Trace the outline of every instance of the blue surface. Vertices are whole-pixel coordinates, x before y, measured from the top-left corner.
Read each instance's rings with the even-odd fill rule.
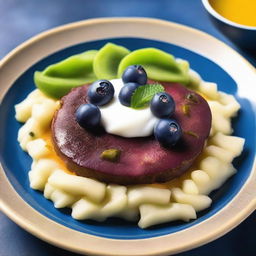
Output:
[[[254,117],[254,113],[246,99],[237,98],[241,105],[241,111],[237,119],[233,125],[235,135],[245,138],[246,142],[244,152],[236,161],[238,173],[216,192],[212,193],[213,203],[209,209],[200,214],[198,219],[187,223],[179,222],[161,225],[156,227],[145,230],[138,228],[136,224],[116,219],[111,219],[101,223],[93,221],[76,221],[70,215],[70,209],[59,210],[54,208],[52,203],[44,198],[42,193],[32,190],[29,186],[27,173],[31,165],[31,160],[27,153],[21,150],[17,141],[17,133],[21,125],[15,120],[14,105],[18,103],[28,95],[35,87],[33,80],[33,74],[35,70],[42,70],[49,65],[75,54],[94,49],[99,49],[108,42],[112,42],[126,47],[131,50],[146,47],[155,47],[170,53],[179,58],[188,60],[192,68],[199,72],[204,79],[217,83],[220,90],[236,95],[237,87],[235,83],[227,73],[213,62],[195,53],[180,47],[161,42],[143,39],[127,38],[89,42],[74,46],[58,52],[42,60],[28,69],[13,85],[5,97],[0,107],[0,137],[3,138],[0,143],[0,159],[8,177],[12,184],[23,199],[41,213],[61,224],[85,233],[111,238],[122,239],[141,239],[164,235],[178,231],[199,223],[213,215],[229,202],[239,191],[249,175],[251,170],[255,153],[256,137],[256,130]],[[252,130],[254,135],[252,140]]]
[[[215,30],[209,21],[201,5],[200,1],[182,0],[160,1],[104,1],[73,1],[74,4],[70,5],[70,1],[44,1],[41,5],[39,1],[14,1],[0,2],[0,56],[2,56],[14,46],[18,44],[25,39],[38,32],[47,28],[72,21],[93,17],[112,16],[144,16],[160,18],[175,21],[193,26],[209,32],[230,44],[224,37]],[[42,242],[23,231],[3,216],[1,216],[0,245],[0,255],[34,255],[35,250],[39,250],[36,255],[73,255],[62,250],[46,245]],[[255,214],[243,224],[228,235],[210,244],[183,254],[181,255],[213,255],[219,253],[227,255],[242,255],[238,247],[242,237],[243,243],[243,255],[255,255],[256,251],[253,246],[252,238],[255,227]],[[13,239],[8,239],[8,234],[15,234],[16,234],[17,243],[13,243]],[[255,63],[253,57],[249,57],[250,61]],[[243,113],[239,118],[244,118]],[[248,57],[244,52],[243,55]]]

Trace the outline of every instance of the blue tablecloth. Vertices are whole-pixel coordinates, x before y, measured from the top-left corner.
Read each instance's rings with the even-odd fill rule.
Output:
[[[5,1],[0,1],[0,58],[22,42],[40,32],[53,27],[75,21],[99,17],[124,16],[135,16],[159,18],[180,23],[200,29],[220,39],[238,51],[252,63],[256,66],[256,58],[236,48],[233,44],[214,28],[209,19],[202,5],[200,0],[131,0],[127,1],[115,0],[46,0],[42,1],[38,0],[9,0]],[[1,213],[0,214],[0,256],[44,256],[48,255],[75,256],[75,254],[68,252],[50,245],[34,237],[23,230]],[[228,234],[217,240],[199,248],[178,255],[181,256],[200,256],[205,255],[210,256],[214,255],[237,256],[252,256],[256,255],[256,247],[253,242],[255,237],[256,223],[256,212],[249,217],[249,218]]]

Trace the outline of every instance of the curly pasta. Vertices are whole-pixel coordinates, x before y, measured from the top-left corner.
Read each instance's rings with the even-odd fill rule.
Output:
[[[44,136],[50,129],[50,124],[55,111],[59,106],[59,102],[49,98],[38,90],[33,91],[25,100],[15,106],[17,120],[26,123],[19,129],[18,140],[22,149],[32,157],[33,161],[29,174],[30,186],[34,189],[44,191],[44,196],[53,202],[56,208],[70,207],[72,211],[72,217],[76,219],[91,219],[102,221],[109,217],[116,216],[133,221],[137,221],[140,215],[139,227],[144,228],[158,224],[176,220],[188,221],[196,218],[196,213],[209,207],[212,201],[207,194],[220,187],[236,171],[232,164],[233,159],[242,153],[244,142],[243,138],[232,136],[231,118],[235,116],[240,107],[238,103],[233,96],[218,91],[216,84],[202,81],[199,75],[193,71],[189,72],[199,84],[198,92],[202,94],[208,101],[212,114],[212,127],[209,139],[203,151],[200,162],[193,168],[180,178],[178,183],[169,183],[163,184],[159,187],[151,185],[122,186],[104,183],[88,178],[77,176],[65,169],[56,158],[52,158],[52,147]]]

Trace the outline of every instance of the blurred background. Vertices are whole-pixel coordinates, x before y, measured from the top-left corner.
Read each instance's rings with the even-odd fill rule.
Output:
[[[216,37],[231,46],[256,66],[256,58],[242,50],[238,48],[215,28],[211,22],[200,0],[130,0],[128,1],[116,0],[27,0],[0,0],[0,59],[21,43],[33,36],[41,32],[54,27],[76,21],[92,18],[103,17],[126,16],[149,17],[163,19],[187,25],[204,31]],[[48,255],[65,256],[76,256],[71,253],[47,244],[29,234],[20,228],[0,212],[0,256],[44,256]],[[256,255],[255,239],[256,221],[256,212],[249,217],[249,218],[228,234],[221,238],[204,246],[185,253],[179,254],[179,256],[221,255],[230,256],[252,256]]]

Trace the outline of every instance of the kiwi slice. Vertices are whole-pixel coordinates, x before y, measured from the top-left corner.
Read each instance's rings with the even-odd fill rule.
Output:
[[[93,64],[93,68],[94,72],[98,79],[106,79],[108,80],[112,79],[117,78],[117,74],[118,68],[120,62],[126,55],[130,53],[130,52],[127,48],[111,43],[107,43],[106,45],[99,50],[95,57]]]
[[[158,49],[154,48],[144,48],[142,49],[136,50],[130,53],[130,54],[123,58],[119,65],[118,70],[118,77],[121,77],[123,72],[128,66],[133,65],[139,64],[143,66],[147,73],[149,79],[158,81],[175,82],[186,84],[189,82],[189,77],[188,72],[189,68],[189,64],[186,62],[178,63],[172,55]]]
[[[72,88],[80,86],[84,84],[93,82],[97,79],[93,71],[93,61],[97,52],[96,50],[90,50],[83,53],[72,56],[62,61],[55,64],[48,66],[43,72],[36,71],[34,75],[34,80],[37,87],[43,92],[49,96],[55,98],[59,98],[67,94]]]

